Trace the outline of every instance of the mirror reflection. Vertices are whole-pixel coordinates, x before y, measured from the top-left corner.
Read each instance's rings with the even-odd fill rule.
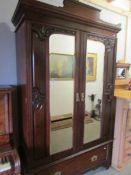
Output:
[[[104,61],[105,47],[103,43],[96,41],[91,40],[87,40],[87,46],[86,65],[86,79],[85,102],[85,111],[84,130],[84,143],[87,143],[95,140],[100,138],[101,128],[102,101],[103,87],[103,75]]]
[[[74,68],[75,56],[74,58],[75,52],[75,37],[70,35],[56,34],[50,35],[49,46],[50,60],[49,58],[50,65],[50,69],[49,67],[50,73],[50,154],[52,154],[60,152],[66,150],[71,149],[73,145],[73,121],[74,99]]]

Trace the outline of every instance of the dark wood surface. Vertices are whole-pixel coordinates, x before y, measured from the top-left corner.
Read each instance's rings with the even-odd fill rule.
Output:
[[[15,115],[13,111],[13,98],[15,90],[15,88],[11,86],[2,86],[1,84],[0,89],[0,164],[2,164],[6,163],[7,159],[11,164],[11,168],[7,171],[4,171],[0,173],[2,175],[20,175],[20,161],[18,153],[14,147],[14,141],[15,143],[13,136],[14,132],[13,128],[13,124],[12,124],[15,117]]]
[[[109,166],[111,161],[112,144],[107,145],[108,149],[103,151],[107,141],[112,142],[113,138],[115,106],[115,99],[113,95],[115,74],[116,41],[116,35],[120,29],[118,26],[112,25],[104,22],[99,19],[100,12],[101,11],[73,0],[64,0],[65,7],[56,7],[33,0],[21,0],[18,4],[12,20],[16,28],[17,63],[18,81],[19,127],[20,138],[19,143],[22,165],[23,174],[52,175],[57,171],[62,171],[62,174],[67,175],[73,175],[80,174],[85,171],[101,165]],[[49,152],[50,146],[50,141],[49,90],[49,36],[54,33],[66,34],[75,36],[75,73],[74,94],[85,92],[85,80],[86,82],[85,74],[86,68],[85,63],[82,58],[86,58],[86,45],[87,39],[91,39],[95,41],[101,41],[105,46],[104,71],[103,100],[102,121],[101,138],[92,142],[87,144],[83,144],[84,126],[84,102],[76,103],[75,95],[74,95],[73,140],[73,148],[69,150],[61,152],[51,156]],[[89,157],[98,154],[99,158],[94,163],[90,162]],[[85,154],[80,152],[85,150]],[[91,147],[93,151],[89,151]]]

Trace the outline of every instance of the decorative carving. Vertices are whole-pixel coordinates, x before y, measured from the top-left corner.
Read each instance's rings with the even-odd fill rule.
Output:
[[[102,42],[105,46],[105,47],[108,51],[114,47],[115,43],[115,39],[111,38],[108,38],[104,36],[99,36],[95,34],[89,33],[87,33],[87,34],[88,39],[95,40],[93,41],[98,41]]]
[[[109,103],[112,102],[114,89],[114,84],[113,84],[110,82],[109,81],[106,85],[106,89],[104,94],[106,95],[108,99],[107,100]]]
[[[40,110],[42,108],[43,104],[43,102],[45,98],[44,94],[41,93],[39,88],[37,87],[33,87],[32,94],[32,102],[33,110],[35,111],[36,110]]]
[[[53,32],[54,34],[55,28],[46,26],[42,26],[41,28],[33,26],[32,29],[37,35],[38,37],[41,41],[45,39],[47,37],[49,37]]]
[[[67,30],[54,27],[50,26],[40,26],[32,25],[32,29],[34,33],[35,32],[40,40],[42,41],[46,39],[48,37],[53,33],[59,33],[70,34],[74,35],[75,33],[76,32]]]

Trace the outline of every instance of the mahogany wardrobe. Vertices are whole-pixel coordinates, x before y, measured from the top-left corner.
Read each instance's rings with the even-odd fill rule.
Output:
[[[114,127],[115,111],[115,99],[113,95],[114,89],[115,66],[117,34],[120,30],[119,26],[110,24],[100,19],[100,10],[90,6],[86,5],[74,0],[64,0],[64,7],[58,7],[50,5],[34,0],[20,0],[13,15],[12,21],[16,28],[17,73],[18,77],[18,99],[19,111],[18,115],[19,121],[19,132],[20,136],[19,143],[19,150],[22,166],[22,171],[23,175],[78,175],[96,167],[101,166],[109,167],[111,163],[112,148]]]

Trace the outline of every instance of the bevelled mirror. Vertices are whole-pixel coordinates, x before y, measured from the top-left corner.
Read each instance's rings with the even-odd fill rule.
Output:
[[[71,35],[59,34],[53,34],[50,36],[49,43],[49,59],[50,81],[50,95],[49,93],[50,99],[50,155],[60,152],[71,149],[73,146],[73,125],[74,97],[74,79],[75,47],[75,37]]]
[[[84,141],[83,139],[84,144],[94,141],[100,138],[101,134],[102,114],[102,106],[103,86],[103,80],[104,66],[105,46],[104,44],[98,41],[96,41],[88,39],[87,42],[86,64],[86,76],[85,95],[85,109],[84,128]]]

